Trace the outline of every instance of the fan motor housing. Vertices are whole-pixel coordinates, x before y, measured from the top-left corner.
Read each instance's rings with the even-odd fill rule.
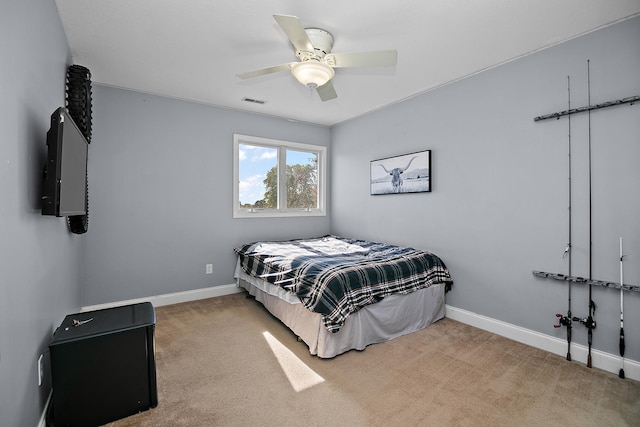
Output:
[[[322,29],[316,28],[308,28],[304,30],[309,38],[309,39],[315,50],[314,54],[320,58],[322,58],[327,54],[331,53],[331,50],[333,46],[334,40],[333,36],[327,31]]]

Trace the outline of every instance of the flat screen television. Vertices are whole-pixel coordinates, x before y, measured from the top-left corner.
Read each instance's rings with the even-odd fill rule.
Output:
[[[59,107],[51,116],[51,125],[47,135],[46,143],[48,147],[47,161],[43,171],[44,177],[42,203],[42,215],[51,215],[59,217],[78,215],[85,215],[87,210],[87,170],[88,144],[86,139],[64,107]]]

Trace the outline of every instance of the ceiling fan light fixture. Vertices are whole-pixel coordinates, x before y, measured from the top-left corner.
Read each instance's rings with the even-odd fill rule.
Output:
[[[302,84],[313,89],[322,86],[332,79],[335,73],[332,67],[318,61],[312,60],[296,63],[291,67],[291,71],[294,77]]]

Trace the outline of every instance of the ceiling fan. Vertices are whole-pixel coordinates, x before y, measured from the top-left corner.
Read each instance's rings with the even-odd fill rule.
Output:
[[[331,53],[334,39],[330,32],[317,28],[304,28],[297,17],[286,15],[273,15],[275,19],[287,36],[295,49],[295,54],[299,61],[287,63],[236,75],[243,80],[282,71],[290,70],[293,75],[299,82],[308,87],[316,90],[322,101],[327,101],[337,97],[332,81],[335,73],[333,68],[391,66],[395,66],[397,61],[397,50],[388,50],[368,52]]]

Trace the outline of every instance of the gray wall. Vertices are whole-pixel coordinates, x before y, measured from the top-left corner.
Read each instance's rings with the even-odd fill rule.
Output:
[[[593,104],[640,94],[640,48],[640,18],[635,18],[484,72],[332,128],[332,233],[410,245],[431,250],[443,258],[451,270],[455,284],[446,299],[449,305],[564,339],[565,328],[554,330],[555,313],[567,313],[567,285],[563,282],[535,278],[531,270],[567,273],[568,261],[561,256],[568,241],[568,119],[534,122],[533,117],[567,109],[567,76],[571,77],[572,107],[587,105],[587,58],[591,63],[591,99]],[[592,149],[593,278],[619,281],[619,235],[625,239],[625,281],[640,284],[640,167],[640,104],[595,111],[591,115]],[[432,149],[433,193],[369,196],[369,160],[422,150]],[[573,275],[588,276],[588,128],[587,113],[571,118],[573,170]],[[593,347],[618,355],[619,291],[594,287],[593,295],[598,306]],[[640,361],[640,294],[626,293],[627,357]],[[573,286],[573,314],[587,316],[587,288]],[[586,345],[586,328],[578,325],[574,330],[574,342]]]
[[[551,329],[555,313],[566,310],[566,285],[536,278],[530,274],[533,269],[566,272],[568,261],[561,256],[567,241],[567,119],[533,123],[533,116],[566,109],[566,75],[572,78],[574,106],[586,105],[586,59],[591,59],[592,101],[599,102],[640,94],[639,17],[480,74],[330,129],[94,85],[94,134],[89,155],[91,206],[89,233],[81,236],[69,234],[63,219],[40,216],[41,173],[46,153],[45,138],[52,110],[64,103],[64,75],[71,56],[53,0],[27,0],[0,3],[0,95],[0,195],[0,291],[0,412],[3,426],[36,425],[50,390],[50,370],[47,362],[44,386],[38,388],[36,362],[41,353],[48,360],[47,346],[53,330],[66,314],[88,305],[232,283],[233,261],[232,247],[248,240],[312,236],[330,232],[428,248],[444,257],[456,281],[447,304],[562,338],[565,331]],[[331,146],[330,216],[322,218],[241,220],[231,218],[232,136],[233,132]],[[634,164],[640,156],[640,107],[635,104],[592,113],[593,171],[593,277],[614,280],[618,278],[618,235],[625,237],[625,282],[640,284],[639,168]],[[423,149],[433,149],[433,193],[369,197],[369,160]],[[574,274],[588,275],[586,115],[572,117],[574,149]],[[598,287],[593,291],[598,307],[594,346],[616,355],[619,293]],[[639,295],[626,294],[627,356],[640,361],[640,344],[634,326],[640,324]],[[586,290],[574,287],[574,314],[586,314]],[[576,328],[575,342],[586,343],[585,329]],[[205,263],[214,263],[214,275],[204,275]]]
[[[234,283],[235,256],[232,249],[239,244],[261,239],[280,239],[321,235],[329,233],[329,217],[250,219],[232,219],[233,133],[328,146],[330,142],[330,128],[234,111],[94,84],[93,137],[89,152],[90,217],[84,248],[82,305],[90,305],[191,290]],[[213,275],[205,275],[205,266],[213,263]]]
[[[51,113],[58,107],[64,105],[65,75],[70,59],[70,52],[54,2],[50,0],[1,1],[0,10],[0,131],[0,196],[0,361],[0,423],[4,426],[36,426],[51,388],[47,347],[53,331],[67,313],[78,310],[80,300],[79,271],[82,237],[68,233],[64,219],[40,216],[41,176],[46,154],[46,132],[49,127]],[[45,383],[39,388],[37,376],[37,359],[42,353],[47,364]]]

